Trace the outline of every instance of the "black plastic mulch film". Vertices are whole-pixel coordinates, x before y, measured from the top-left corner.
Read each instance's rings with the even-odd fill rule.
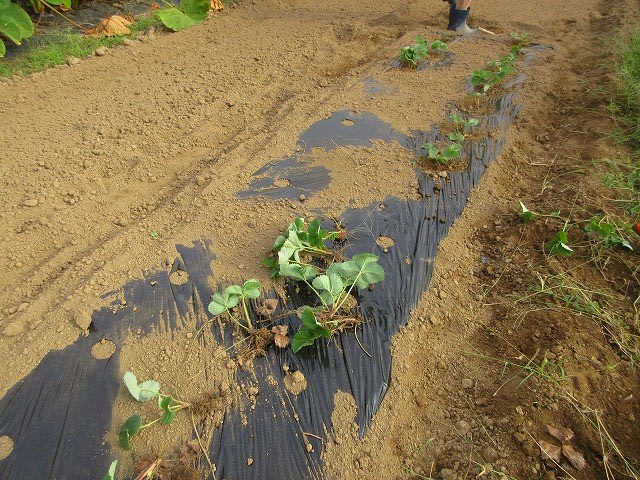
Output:
[[[290,350],[270,349],[267,356],[255,359],[252,372],[238,369],[236,382],[259,387],[255,410],[227,409],[222,426],[214,432],[209,454],[217,469],[216,479],[286,479],[325,478],[321,459],[322,441],[332,429],[333,396],[339,389],[355,397],[360,435],[364,433],[389,387],[391,366],[390,339],[408,321],[409,313],[429,284],[437,245],[463,210],[471,190],[475,187],[489,162],[501,152],[507,130],[517,115],[513,92],[492,100],[496,112],[481,118],[488,131],[502,131],[499,136],[465,144],[464,155],[471,158],[469,170],[450,173],[447,178],[437,180],[416,169],[422,200],[403,200],[390,196],[368,207],[344,212],[345,225],[367,227],[353,231],[345,256],[361,252],[378,253],[387,278],[372,291],[360,291],[359,300],[365,322],[357,331],[362,348],[350,331],[294,354]],[[102,479],[119,448],[102,442],[110,428],[112,410],[121,381],[119,363],[120,348],[127,334],[140,329],[143,335],[156,328],[173,331],[195,312],[204,312],[212,293],[207,281],[215,244],[199,239],[189,246],[176,246],[179,254],[170,272],[161,271],[122,287],[128,307],[113,314],[111,307],[94,312],[90,333],[62,350],[48,353],[37,368],[10,390],[0,402],[0,435],[10,436],[14,443],[13,452],[0,463],[0,479],[64,479],[91,480]],[[300,136],[299,145],[304,150],[351,145],[369,146],[372,140],[395,141],[417,153],[424,142],[444,137],[436,128],[406,136],[372,114],[341,111],[313,125]],[[238,194],[242,198],[259,195],[268,198],[296,198],[303,192],[307,197],[330,183],[329,172],[296,156],[269,164],[256,173],[248,190]],[[296,397],[287,393],[283,385],[283,365],[302,372],[308,381],[308,388]],[[289,297],[282,300],[274,318],[295,333],[300,323],[295,315],[282,318],[278,315],[302,305],[292,289]],[[117,351],[107,360],[96,360],[91,354],[91,347],[103,338],[115,342]],[[168,276],[179,268],[187,272],[189,279],[184,285],[172,285]],[[385,255],[374,240],[381,235],[392,238],[396,245]],[[273,182],[275,175],[289,179],[290,185],[280,188]],[[231,345],[228,332],[215,331],[221,342]],[[446,114],[455,113],[457,107],[451,103]],[[278,382],[275,386],[266,381],[269,375]],[[314,449],[308,453],[306,443],[311,443]]]

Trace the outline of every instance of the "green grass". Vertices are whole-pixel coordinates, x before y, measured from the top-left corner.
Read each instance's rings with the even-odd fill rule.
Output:
[[[69,28],[32,37],[19,56],[15,58],[0,60],[0,77],[10,77],[17,74],[26,75],[53,67],[64,63],[68,57],[74,57],[83,58],[89,56],[96,49],[100,47],[111,47],[123,44],[126,37],[122,36],[96,38],[86,37],[74,29]],[[134,38],[150,27],[162,25],[155,15],[145,15],[130,27],[132,33],[129,38]]]
[[[616,67],[618,82],[618,88],[619,92],[613,104],[613,109],[620,120],[626,135],[626,140],[632,144],[640,159],[640,30],[637,30],[630,39],[624,42],[620,54],[619,60]]]

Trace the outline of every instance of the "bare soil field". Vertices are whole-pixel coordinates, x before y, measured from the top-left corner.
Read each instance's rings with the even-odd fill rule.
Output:
[[[468,96],[470,73],[509,52],[512,32],[528,32],[537,48],[519,62],[520,82],[512,88],[519,109],[499,155],[487,167],[461,215],[439,243],[428,288],[391,342],[391,375],[367,429],[359,429],[355,397],[342,390],[326,401],[332,407],[331,424],[321,425],[303,444],[320,459],[321,470],[309,472],[308,478],[349,479],[585,479],[640,478],[640,386],[638,382],[638,236],[629,238],[634,249],[602,250],[579,223],[613,209],[615,193],[603,183],[603,159],[625,156],[627,147],[615,144],[607,90],[613,40],[640,23],[640,2],[588,0],[541,1],[475,0],[469,24],[493,31],[460,38],[445,32],[447,8],[440,0],[339,1],[245,0],[184,32],[160,33],[80,62],[0,83],[0,191],[2,231],[0,235],[0,324],[1,394],[7,400],[46,357],[88,337],[94,358],[106,361],[119,350],[118,379],[128,370],[205,403],[209,411],[197,426],[191,415],[181,415],[172,426],[146,429],[131,453],[118,448],[118,427],[138,408],[121,385],[110,386],[116,399],[103,414],[111,426],[95,434],[120,465],[119,478],[131,478],[180,447],[185,465],[147,478],[228,478],[207,448],[234,410],[246,421],[264,391],[239,383],[239,372],[252,372],[252,361],[235,356],[212,332],[199,330],[209,319],[204,298],[204,308],[146,336],[132,326],[122,338],[95,338],[91,315],[106,311],[135,313],[126,286],[166,272],[174,289],[189,280],[175,262],[182,254],[176,245],[203,245],[212,254],[203,274],[210,289],[255,278],[266,292],[284,289],[260,263],[278,235],[297,217],[340,219],[346,211],[380,203],[391,196],[407,202],[422,199],[416,169],[442,183],[469,167],[463,160],[444,167],[417,156],[399,140],[438,125],[446,132],[450,102],[468,107],[469,115],[482,117],[485,98]],[[375,117],[382,121],[367,142],[322,148],[299,141],[304,131],[342,111],[344,127]],[[288,198],[275,198],[256,190],[256,172],[293,155],[326,179],[314,189],[298,191],[286,172],[273,182],[295,192]],[[0,478],[101,478],[107,472],[56,464],[67,476],[53,473],[58,451],[76,447],[61,441],[50,469],[31,477],[18,467],[4,467],[19,443],[0,416]],[[393,65],[401,49],[417,36],[447,40],[451,63],[414,70]],[[550,255],[544,244],[570,222],[574,256]],[[243,478],[279,478],[266,473],[237,449]],[[288,393],[305,395],[305,379],[284,371]],[[400,238],[380,238],[375,255],[392,254]],[[539,215],[533,223],[522,220],[519,200]],[[214,397],[197,379],[205,368]],[[153,405],[137,409],[153,419]],[[19,429],[28,429],[33,417],[24,418]],[[272,344],[266,355],[281,355]]]

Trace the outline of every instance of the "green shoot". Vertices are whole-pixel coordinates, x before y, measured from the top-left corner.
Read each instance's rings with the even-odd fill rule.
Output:
[[[110,465],[108,472],[104,477],[103,480],[115,480],[115,474],[118,462],[118,460],[114,460]]]
[[[190,404],[173,398],[160,392],[160,384],[154,380],[148,380],[139,384],[133,372],[127,371],[122,380],[133,398],[143,403],[157,397],[159,406],[162,411],[161,415],[153,421],[143,425],[141,415],[135,414],[128,418],[120,428],[118,435],[120,447],[126,450],[131,450],[131,439],[142,430],[149,427],[158,422],[164,425],[170,425],[175,419],[178,411],[190,408]]]
[[[460,156],[460,152],[463,146],[459,143],[451,143],[447,148],[443,149],[439,148],[433,143],[429,142],[424,144],[422,148],[426,149],[427,158],[435,160],[438,163],[442,165],[446,165],[452,160],[458,159]]]
[[[235,323],[243,329],[249,332],[254,330],[247,304],[248,299],[256,299],[260,297],[260,285],[257,280],[252,279],[244,282],[242,286],[236,285],[232,285],[228,287],[221,293],[214,294],[208,308],[209,311],[214,317],[226,312]],[[246,325],[242,323],[240,319],[232,310],[241,303]]]
[[[522,201],[520,201],[521,211],[521,218],[527,222],[531,222],[535,220],[536,216],[536,214],[528,209]]]

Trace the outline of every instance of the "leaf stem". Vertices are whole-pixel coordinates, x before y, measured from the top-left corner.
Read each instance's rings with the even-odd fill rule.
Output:
[[[241,299],[247,323],[249,330],[254,330],[246,303],[244,294],[243,296],[242,294]]]

